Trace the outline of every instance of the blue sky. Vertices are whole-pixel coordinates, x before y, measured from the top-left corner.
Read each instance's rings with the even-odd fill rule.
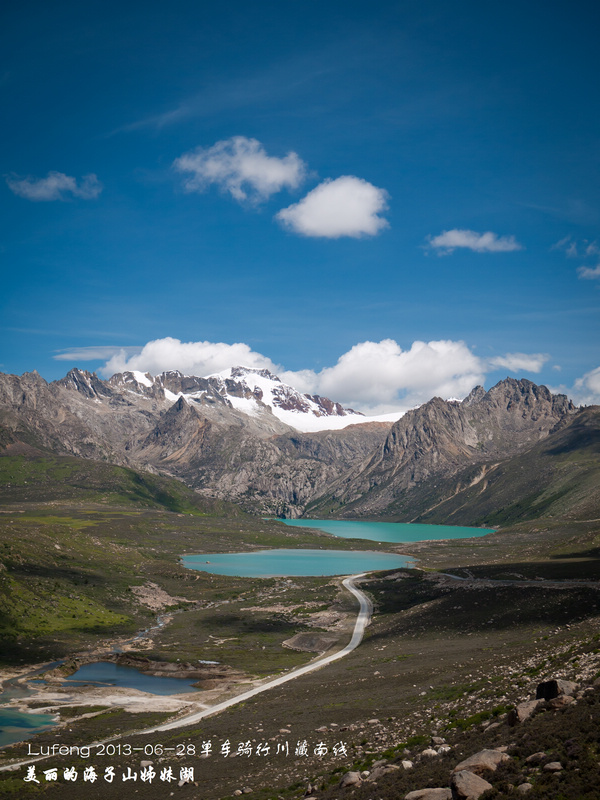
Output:
[[[600,137],[598,5],[590,2],[361,2],[238,2],[26,2],[2,10],[0,88],[7,125],[3,127],[0,245],[2,275],[0,371],[16,373],[36,369],[50,381],[76,365],[106,375],[128,366],[153,372],[173,367],[203,375],[244,359],[248,365],[273,367],[302,390],[322,393],[365,410],[387,410],[441,395],[462,397],[475,381],[489,386],[508,374],[565,389],[580,402],[600,402]]]

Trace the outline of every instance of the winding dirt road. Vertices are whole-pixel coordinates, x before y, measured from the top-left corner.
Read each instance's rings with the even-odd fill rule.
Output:
[[[355,581],[364,577],[369,573],[362,573],[345,578],[342,582],[343,586],[359,600],[360,608],[356,619],[352,637],[349,643],[342,649],[330,655],[325,656],[234,697],[198,712],[177,719],[170,722],[141,732],[148,733],[170,730],[192,724],[208,716],[213,715],[259,694],[324,666],[347,655],[359,645],[364,635],[364,631],[370,620],[372,611],[372,603],[364,593],[354,585]]]

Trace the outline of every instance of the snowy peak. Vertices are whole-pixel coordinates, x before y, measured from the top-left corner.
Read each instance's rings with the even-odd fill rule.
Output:
[[[205,377],[187,376],[176,370],[163,373],[155,377],[148,373],[129,371],[113,375],[108,382],[110,387],[127,393],[172,403],[183,397],[188,401],[198,405],[228,407],[254,418],[268,416],[302,432],[337,429],[372,420],[325,397],[305,394],[282,382],[280,378],[268,370],[241,366],[236,366]]]
[[[267,369],[258,369],[238,366],[210,376],[209,381],[220,381],[221,390],[239,410],[244,410],[239,400],[258,401],[269,408],[273,414],[283,422],[304,432],[344,427],[350,424],[367,421],[363,415],[321,396],[304,394],[284,383]],[[238,400],[236,404],[234,397]]]

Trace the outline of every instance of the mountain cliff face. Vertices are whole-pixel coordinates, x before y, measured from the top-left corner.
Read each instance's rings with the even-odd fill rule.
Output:
[[[205,378],[170,372],[155,377],[138,372],[119,373],[106,382],[84,370],[71,370],[65,378],[48,384],[36,372],[18,376],[0,375],[0,424],[7,432],[26,431],[47,449],[174,476],[206,496],[233,501],[253,512],[294,516],[379,517],[408,520],[427,514],[471,485],[476,485],[506,460],[526,452],[570,420],[576,409],[564,395],[552,395],[547,388],[525,380],[505,379],[488,391],[477,386],[463,402],[434,399],[393,423],[372,421],[323,397],[303,395],[264,370],[237,368]]]
[[[21,376],[0,375],[0,424],[9,430],[30,432],[38,443],[51,450],[153,471],[176,477],[207,496],[236,501],[250,511],[298,516],[306,503],[352,464],[361,461],[384,439],[391,423],[362,423],[366,418],[325,398],[304,396],[266,371],[235,368],[224,374],[202,378],[171,371],[155,377],[134,371],[115,375],[108,381],[101,381],[95,374],[75,369],[64,378],[49,384],[35,372]],[[347,424],[346,430],[326,430]],[[302,428],[316,428],[315,432],[302,432]]]
[[[527,380],[516,380],[508,378],[487,391],[477,386],[463,402],[444,401],[437,397],[417,409],[411,410],[393,425],[384,443],[357,468],[350,469],[320,498],[309,504],[310,515],[316,517],[325,514],[340,516],[394,516],[413,519],[422,505],[419,495],[426,491],[431,494],[432,484],[445,482],[459,470],[508,458],[533,446],[577,410],[565,395],[552,395],[546,387],[538,386]]]

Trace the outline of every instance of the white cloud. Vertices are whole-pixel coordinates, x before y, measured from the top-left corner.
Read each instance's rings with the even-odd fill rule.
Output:
[[[564,251],[567,257],[571,258],[580,257],[584,258],[587,257],[600,255],[600,246],[596,240],[592,241],[585,239],[580,242],[574,240],[572,236],[568,235],[554,244],[550,249],[553,250],[557,249]]]
[[[387,192],[358,177],[352,176],[342,176],[334,180],[328,179],[311,191],[300,201],[280,211],[276,217],[284,226],[304,236],[333,238],[345,236],[357,238],[366,235],[375,235],[388,226],[388,221],[377,215],[387,208]]]
[[[514,236],[504,236],[500,237],[495,233],[491,232],[479,233],[471,230],[457,229],[447,230],[436,236],[428,238],[428,247],[437,250],[439,255],[446,255],[451,253],[457,248],[465,248],[480,253],[512,252],[522,249],[522,245],[517,242]]]
[[[600,366],[583,375],[583,376],[575,381],[572,394],[573,399],[579,404],[586,405],[591,405],[600,404]]]
[[[597,266],[592,268],[584,266],[580,266],[577,271],[579,278],[584,279],[588,279],[592,280],[596,279],[600,279],[600,262]]]
[[[496,369],[505,368],[511,371],[525,371],[539,373],[545,362],[549,360],[550,356],[546,354],[507,353],[503,356],[496,357],[489,359],[488,364],[491,369]]]
[[[99,346],[88,346],[71,348],[71,349],[57,352],[53,357],[54,360],[63,361],[87,361],[108,359],[115,355],[126,354],[133,354],[139,352],[140,346],[117,346],[109,345],[107,346],[101,345]]]
[[[223,191],[228,192],[238,201],[250,200],[254,202],[259,202],[286,187],[292,189],[297,188],[304,178],[306,169],[303,162],[296,153],[290,152],[283,158],[268,156],[264,148],[259,141],[241,136],[237,136],[218,142],[210,148],[199,147],[174,160],[173,166],[177,171],[190,174],[184,181],[184,189],[189,192],[203,192],[212,184],[218,185]]]
[[[568,258],[595,259],[600,255],[600,246],[597,240],[592,241],[585,239],[579,242],[575,240],[569,235],[554,244],[551,249],[563,250]],[[580,279],[589,280],[600,279],[600,262],[594,266],[583,265],[577,268],[577,274]]]
[[[578,251],[577,242],[573,239],[571,235],[568,235],[554,244],[550,248],[550,250],[563,250],[568,258],[578,257]]]
[[[102,374],[106,376],[129,370],[137,370],[155,375],[170,370],[178,370],[187,375],[205,376],[236,365],[275,370],[275,366],[271,360],[251,350],[249,346],[243,343],[228,344],[207,342],[183,342],[171,337],[149,341],[138,353],[131,355],[124,349],[112,356],[101,370]]]
[[[559,392],[567,394],[577,405],[600,405],[600,367],[597,367],[576,380],[571,388],[562,385],[558,387],[550,387],[552,392]]]
[[[84,176],[78,185],[75,178],[60,172],[50,171],[47,177],[41,179],[9,177],[6,180],[9,187],[14,194],[32,201],[47,201],[66,200],[69,195],[83,199],[94,199],[99,196],[103,188],[96,175],[92,174]]]
[[[469,349],[465,343],[447,340],[427,342],[415,341],[409,350],[403,350],[392,338],[377,342],[361,342],[342,355],[335,366],[326,368],[317,373],[302,372],[300,376],[305,388],[312,378],[312,386],[303,390],[329,397],[359,410],[374,413],[383,413],[400,409],[405,410],[438,395],[444,398],[466,395],[476,384],[484,381],[484,364]],[[282,380],[294,381],[294,373],[282,373]]]
[[[486,360],[476,356],[465,342],[449,340],[415,341],[406,351],[392,338],[377,342],[367,341],[358,343],[340,357],[335,365],[317,371],[306,369],[294,371],[286,370],[266,356],[254,351],[245,343],[182,342],[174,338],[169,337],[149,342],[134,354],[123,349],[111,357],[99,372],[107,377],[118,371],[137,370],[155,375],[175,368],[188,375],[206,376],[237,365],[268,369],[301,392],[321,395],[368,414],[403,411],[437,396],[447,399],[466,396],[475,385],[484,383],[487,373],[504,366],[508,372],[537,371],[547,356],[516,353]]]

